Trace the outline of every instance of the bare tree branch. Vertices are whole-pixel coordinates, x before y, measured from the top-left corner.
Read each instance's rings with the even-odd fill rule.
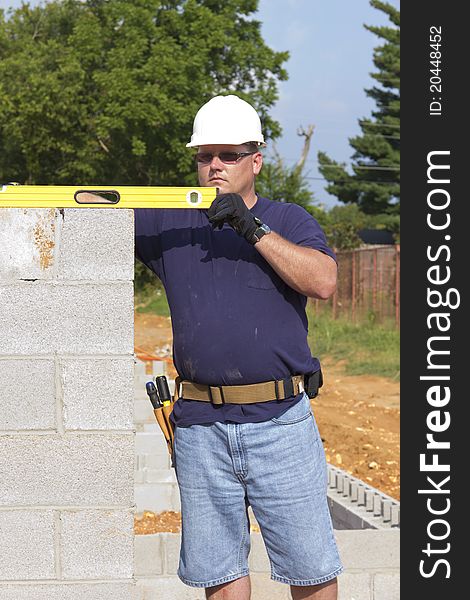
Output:
[[[306,160],[309,153],[311,140],[314,132],[314,124],[309,124],[306,132],[302,125],[297,129],[297,135],[305,138],[304,145],[299,160],[296,165],[294,169],[299,175],[302,171]]]

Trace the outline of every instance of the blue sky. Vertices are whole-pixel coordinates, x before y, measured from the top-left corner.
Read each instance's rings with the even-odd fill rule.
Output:
[[[370,116],[374,104],[365,94],[364,89],[372,86],[373,81],[369,73],[375,70],[372,60],[373,48],[379,44],[377,37],[365,29],[363,25],[389,25],[387,15],[371,7],[368,0],[260,0],[258,19],[263,22],[262,31],[266,43],[275,50],[289,50],[291,56],[286,66],[290,80],[279,84],[279,100],[271,115],[281,123],[284,136],[275,145],[287,164],[294,164],[300,155],[304,140],[295,134],[299,126],[316,125],[305,173],[308,177],[322,178],[317,168],[317,150],[326,151],[333,159],[349,163],[352,150],[348,143],[349,138],[361,132],[357,120]],[[338,202],[323,190],[325,182],[314,179],[308,179],[317,201],[329,207]],[[398,0],[388,0],[391,5],[399,8]]]
[[[374,46],[379,44],[378,38],[366,30],[363,25],[384,25],[389,23],[386,15],[370,6],[369,0],[260,0],[258,12],[255,17],[262,22],[262,33],[267,44],[277,51],[288,50],[291,54],[286,66],[289,76],[288,81],[279,83],[279,99],[271,114],[279,121],[283,129],[283,136],[276,143],[277,149],[288,165],[294,164],[300,155],[303,140],[296,133],[298,126],[316,125],[305,173],[316,200],[329,208],[338,202],[326,192],[316,165],[318,150],[326,151],[333,159],[349,163],[352,152],[347,139],[361,132],[357,120],[369,116],[375,104],[365,95],[364,89],[374,84],[369,74],[373,70],[372,55]],[[21,6],[21,0],[0,0],[0,8]],[[398,8],[399,0],[389,0],[390,4]],[[33,5],[40,2],[32,0]]]

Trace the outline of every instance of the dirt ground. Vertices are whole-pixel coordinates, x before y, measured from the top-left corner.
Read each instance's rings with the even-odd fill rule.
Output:
[[[335,363],[327,357],[322,360],[324,384],[318,397],[311,401],[323,442],[328,462],[339,467],[396,499],[400,498],[399,451],[399,422],[400,412],[399,383],[378,376],[350,376],[345,374],[341,364]],[[167,359],[167,369],[169,377],[175,377],[175,372],[171,360],[172,335],[170,318],[147,314],[135,313],[135,347]],[[148,512],[137,518],[135,524],[136,533],[152,533],[158,531],[179,531],[180,514],[168,511],[159,515]]]

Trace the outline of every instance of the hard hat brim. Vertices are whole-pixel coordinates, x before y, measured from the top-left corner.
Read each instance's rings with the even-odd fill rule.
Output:
[[[191,140],[189,143],[185,144],[187,148],[197,147],[205,145],[241,145],[249,143],[257,143],[261,147],[266,147],[266,143],[264,141],[256,140],[234,139],[236,140],[218,139],[211,138],[206,140],[202,139]]]

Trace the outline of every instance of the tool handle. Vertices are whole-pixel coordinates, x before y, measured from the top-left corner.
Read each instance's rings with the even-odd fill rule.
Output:
[[[157,389],[152,381],[146,383],[146,390],[151,402],[154,409],[160,408],[162,405],[159,398]]]
[[[155,378],[156,385],[157,387],[158,395],[163,405],[168,405],[165,403],[171,403],[171,395],[168,384],[167,379],[165,375],[160,375]]]

